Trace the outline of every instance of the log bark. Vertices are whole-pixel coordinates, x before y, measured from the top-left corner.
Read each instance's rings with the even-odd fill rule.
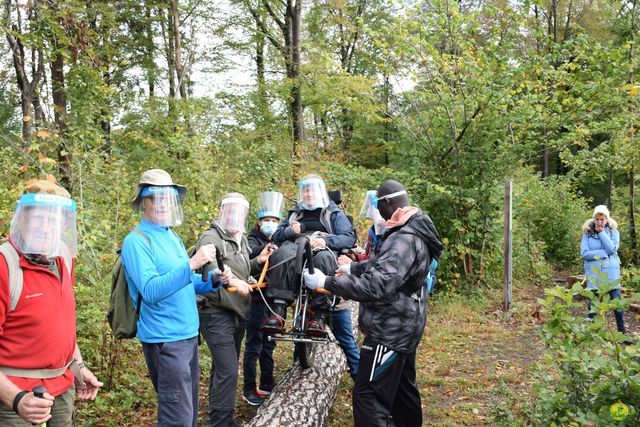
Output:
[[[331,342],[324,344],[320,344],[316,347],[315,362],[311,368],[302,370],[297,362],[284,376],[274,389],[271,395],[261,406],[249,426],[254,427],[283,426],[301,426],[318,427],[324,425],[336,396],[340,380],[346,368],[346,357],[331,332],[330,334]],[[357,324],[358,304],[354,302],[350,302],[354,336],[357,340],[358,328]],[[282,343],[281,345],[289,345],[293,353],[293,343]]]

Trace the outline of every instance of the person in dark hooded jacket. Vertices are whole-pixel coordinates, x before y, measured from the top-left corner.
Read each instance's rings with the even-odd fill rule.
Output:
[[[385,230],[368,260],[340,266],[338,270],[343,276],[326,276],[317,269],[312,275],[305,271],[304,276],[307,286],[314,289],[323,288],[336,295],[360,302],[359,324],[365,336],[361,349],[360,365],[353,392],[353,407],[355,426],[422,426],[421,400],[416,383],[416,349],[421,339],[426,322],[427,310],[427,300],[424,287],[431,259],[440,257],[443,247],[432,220],[417,208],[410,206],[408,195],[402,184],[393,180],[387,180],[380,185],[374,205],[386,221]]]

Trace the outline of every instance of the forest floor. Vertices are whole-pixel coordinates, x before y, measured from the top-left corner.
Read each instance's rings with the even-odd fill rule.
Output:
[[[536,301],[544,295],[544,287],[540,285],[513,289],[513,306],[508,316],[503,315],[501,308],[502,300],[501,291],[488,291],[485,298],[466,300],[459,296],[440,298],[433,301],[426,331],[417,353],[417,381],[420,389],[425,424],[431,426],[511,426],[526,423],[526,413],[535,397],[533,391],[536,370],[545,369],[544,346],[536,330],[543,320],[540,304]],[[350,400],[352,383],[343,379],[340,390],[332,411],[328,426],[352,426]],[[640,332],[640,323],[635,312],[625,311],[625,321],[630,334],[636,341]],[[612,312],[607,318],[615,325]]]
[[[549,365],[544,359],[544,346],[536,330],[544,319],[538,299],[544,296],[544,288],[555,283],[514,287],[512,308],[506,317],[501,310],[502,299],[501,290],[484,290],[469,298],[458,295],[438,295],[431,301],[427,327],[417,353],[417,382],[420,389],[425,426],[509,426],[525,424],[531,405],[535,398],[533,387],[536,382],[536,374]],[[78,404],[78,425],[153,426],[155,421],[156,397],[146,373],[146,369],[137,340],[130,340],[119,369],[128,371],[120,374],[118,391],[106,390],[96,402]],[[352,426],[351,391],[354,383],[345,371],[326,425],[330,427]],[[201,345],[200,424],[204,425],[208,403],[207,383],[211,359],[206,345]],[[281,342],[276,348],[275,359],[276,382],[292,365],[292,346]],[[249,406],[240,399],[242,391],[242,366],[240,366],[235,417],[240,424],[249,424],[258,407]],[[625,311],[625,320],[631,336],[636,342],[640,336],[640,323],[635,312]],[[607,318],[614,325],[613,312]],[[576,317],[586,314],[577,312]]]

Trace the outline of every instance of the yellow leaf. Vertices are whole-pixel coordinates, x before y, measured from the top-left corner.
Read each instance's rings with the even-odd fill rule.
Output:
[[[46,130],[40,130],[36,132],[35,136],[42,139],[46,139],[50,137],[52,133]]]
[[[53,159],[46,157],[43,153],[39,153],[38,156],[39,161],[43,163],[47,163],[52,164],[50,163],[55,163],[57,162]]]
[[[23,122],[29,122],[31,120],[31,116],[27,115],[26,115],[24,116],[23,117]]]
[[[634,86],[630,91],[630,95],[633,96],[637,95],[640,90],[640,86]]]

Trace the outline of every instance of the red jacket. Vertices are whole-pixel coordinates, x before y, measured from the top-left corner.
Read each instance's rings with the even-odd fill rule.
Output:
[[[69,273],[64,264],[63,257],[58,257],[56,262],[63,281],[58,280],[55,274],[46,268],[29,263],[20,252],[20,265],[23,271],[24,281],[22,293],[15,309],[9,313],[10,302],[8,272],[7,264],[0,254],[0,366],[28,369],[56,369],[65,366],[72,358],[76,343],[76,305],[73,290],[74,275],[73,270]],[[44,386],[51,395],[58,396],[67,391],[73,384],[74,379],[71,371],[68,369],[62,376],[49,379],[33,379],[9,376],[10,380],[23,390],[30,390],[39,385]]]

